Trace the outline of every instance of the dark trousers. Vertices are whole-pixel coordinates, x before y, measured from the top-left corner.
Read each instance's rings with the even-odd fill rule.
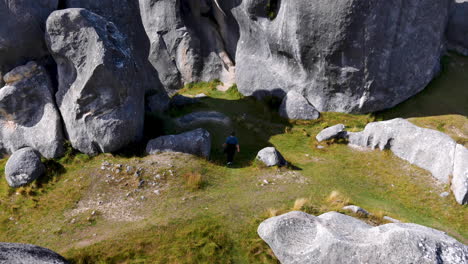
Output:
[[[227,155],[227,162],[233,162],[234,157],[235,155],[236,149],[236,145],[232,144],[227,144],[225,151]]]

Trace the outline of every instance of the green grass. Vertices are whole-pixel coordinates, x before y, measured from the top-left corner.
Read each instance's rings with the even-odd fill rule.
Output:
[[[50,248],[64,255],[73,263],[277,263],[272,251],[256,234],[258,223],[271,216],[289,211],[295,207],[316,215],[332,210],[339,210],[348,201],[374,213],[376,217],[362,219],[372,224],[381,224],[383,215],[440,229],[464,242],[468,243],[467,206],[458,206],[453,197],[441,198],[438,194],[449,190],[449,186],[434,185],[430,174],[397,158],[388,151],[358,151],[338,142],[317,143],[314,136],[324,128],[339,123],[345,124],[350,131],[358,131],[377,118],[372,115],[355,115],[324,112],[319,120],[304,122],[290,122],[279,117],[268,102],[261,102],[240,95],[235,86],[225,93],[216,90],[217,82],[187,85],[180,93],[185,95],[208,94],[199,104],[171,111],[168,116],[155,116],[153,127],[147,128],[154,136],[163,132],[172,133],[183,132],[169,120],[194,111],[209,110],[221,111],[232,119],[232,126],[205,125],[213,137],[211,161],[184,155],[167,154],[150,157],[137,156],[125,151],[114,155],[104,154],[92,158],[68,149],[65,158],[45,161],[49,172],[41,181],[15,191],[8,187],[4,178],[0,179],[0,241],[31,243]],[[144,200],[135,200],[127,212],[142,218],[131,222],[119,221],[107,217],[108,212],[99,211],[92,217],[93,204],[75,216],[70,216],[70,212],[78,207],[78,202],[88,200],[97,201],[98,197],[124,197],[117,203],[123,207],[129,200],[124,194],[137,188],[139,180],[130,174],[115,175],[123,180],[121,184],[106,184],[108,172],[100,171],[100,165],[104,161],[141,167],[146,171],[141,178],[148,182],[157,174],[166,174],[170,170],[175,172],[173,176],[163,176],[164,187],[159,195],[152,194],[153,187],[147,185],[132,197],[146,196]],[[466,137],[459,134],[468,123],[464,115],[412,118],[412,122],[448,133],[459,142],[466,142]],[[256,163],[255,156],[260,149],[267,146],[275,146],[293,166],[286,168],[267,168]],[[221,144],[232,130],[236,130],[242,150],[236,158],[236,165],[232,168],[225,167]],[[340,192],[341,202],[328,198],[331,192]],[[157,127],[158,120],[167,120],[164,127]],[[5,160],[0,160],[0,173],[4,170]],[[201,176],[189,182],[188,174]],[[262,186],[266,179],[270,184]]]

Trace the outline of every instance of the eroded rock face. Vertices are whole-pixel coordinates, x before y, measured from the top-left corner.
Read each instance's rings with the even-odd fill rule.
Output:
[[[284,98],[281,105],[279,110],[280,116],[288,119],[297,120],[314,120],[320,118],[320,113],[316,110],[314,106],[309,103],[302,95],[294,91],[290,91]]]
[[[245,0],[240,8],[236,8],[232,11],[239,24],[241,33],[236,55],[236,78],[239,91],[246,95],[278,90],[287,92],[293,90],[304,95],[307,100],[320,111],[332,111],[361,113],[370,112],[392,107],[422,90],[438,72],[448,14],[449,0],[405,1],[392,0],[388,1],[321,0],[273,1],[278,3],[274,10],[267,10],[268,0]]]
[[[28,147],[29,148],[23,148],[13,153],[13,155],[9,158],[5,167],[5,176],[8,183],[10,187],[19,187],[28,184],[32,182],[44,174],[45,168],[41,161],[41,158],[38,152],[33,149]]]
[[[57,8],[58,0],[45,0],[39,1],[17,0],[6,0],[0,2],[0,76],[15,67],[24,64],[30,60],[40,58],[48,54],[47,48],[44,41],[44,34],[45,22],[49,14]]]
[[[165,152],[178,152],[190,154],[195,155],[202,157],[209,158],[211,150],[211,136],[209,132],[204,129],[199,128],[195,130],[176,135],[171,135],[159,137],[148,142],[146,149],[146,151],[149,155]]]
[[[51,14],[47,21],[46,39],[49,48],[58,66],[59,88],[56,96],[57,104],[63,117],[67,134],[73,147],[86,154],[96,154],[100,152],[113,152],[141,138],[143,132],[144,110],[144,88],[139,84],[137,69],[132,52],[125,38],[119,31],[114,24],[95,14],[84,9],[73,8],[56,11]]]
[[[68,263],[63,257],[56,253],[48,249],[33,245],[26,244],[8,243],[0,243],[0,263],[5,264],[24,264],[28,263],[41,264],[66,264]]]
[[[455,152],[453,173],[451,185],[451,188],[454,194],[456,201],[461,204],[468,204],[468,149],[461,145],[457,144]]]
[[[362,132],[353,133],[348,131],[349,144],[364,147],[368,147],[373,149],[378,148],[382,150],[387,149],[391,150],[395,155],[413,164],[431,172],[433,176],[443,183],[448,183],[453,170],[456,142],[447,135],[441,132],[416,126],[404,119],[399,118],[387,121],[369,123]]]
[[[452,3],[450,12],[450,16],[447,28],[447,32],[448,48],[464,55],[468,56],[468,0],[451,0]]]
[[[219,79],[226,83],[234,83],[235,69],[234,65],[236,48],[239,33],[237,24],[230,12],[231,8],[237,5],[239,1],[173,0],[139,0],[142,19],[151,44],[149,59],[159,74],[159,78],[168,92],[172,93],[186,83]]]
[[[261,223],[258,229],[258,233],[263,240],[267,242],[282,264],[299,263],[303,264],[310,263],[367,263],[371,264],[384,263],[419,263],[423,264],[436,263],[448,263],[457,264],[468,263],[468,246],[464,245],[446,234],[437,230],[414,224],[387,224],[377,227],[373,227],[355,218],[334,212],[325,213],[317,217],[301,212],[291,212],[286,214],[268,219]]]
[[[48,76],[43,67],[34,62],[31,62],[25,65],[15,68],[4,76],[6,86],[0,89],[0,152],[10,154],[23,147],[32,147],[41,153],[41,155],[47,158],[55,158],[60,157],[63,153],[63,141],[62,124],[60,115],[55,105],[52,86]]]

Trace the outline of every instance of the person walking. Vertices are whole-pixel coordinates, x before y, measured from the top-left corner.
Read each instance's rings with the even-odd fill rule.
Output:
[[[238,140],[235,136],[235,132],[232,132],[230,136],[228,137],[223,145],[224,149],[224,151],[227,155],[227,165],[232,165],[236,151],[239,152],[240,152],[240,148]]]

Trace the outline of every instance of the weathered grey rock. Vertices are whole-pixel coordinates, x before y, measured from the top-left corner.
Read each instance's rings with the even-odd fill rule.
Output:
[[[0,153],[10,154],[23,147],[32,147],[41,153],[41,155],[47,158],[57,158],[63,154],[63,140],[62,125],[60,115],[55,105],[52,85],[43,67],[33,62],[29,62],[28,64],[15,68],[3,77],[7,85],[0,89]]]
[[[83,8],[103,17],[108,21],[114,23],[118,29],[127,40],[130,49],[137,67],[139,75],[137,81],[148,92],[152,95],[159,93],[162,98],[166,93],[158,77],[158,73],[148,60],[150,45],[149,39],[142,24],[141,13],[138,1],[118,0],[64,0],[64,8]],[[165,108],[163,107],[156,107],[157,110]]]
[[[63,257],[56,253],[48,249],[33,245],[28,244],[6,243],[0,243],[0,264],[66,264],[68,263]]]
[[[172,93],[186,83],[219,79],[224,82],[230,82],[235,72],[234,61],[237,41],[239,34],[237,24],[230,12],[230,8],[236,5],[235,1],[218,1],[222,6],[216,5],[216,1],[162,0],[158,1],[148,0],[139,0],[143,23],[150,40],[151,46],[149,59],[159,74],[160,80],[169,93]]]
[[[311,0],[279,1],[276,9],[271,12],[265,8],[270,1],[264,0],[244,0],[241,6],[231,11],[236,18],[241,32],[236,55],[236,81],[240,92],[246,95],[278,90],[287,92],[293,90],[303,95],[319,112],[330,111],[361,113],[376,111],[394,106],[423,90],[438,72],[443,40],[448,18],[449,0],[405,1],[394,0],[384,1],[316,0],[311,4]],[[277,13],[275,19],[268,19],[269,13]]]
[[[463,264],[468,262],[468,247],[440,231],[414,224],[387,224],[377,227],[373,227],[355,218],[334,212],[325,213],[317,217],[301,212],[292,212],[268,219],[261,223],[258,229],[258,233],[262,239],[266,241],[282,264],[329,263],[367,263],[372,264],[389,263],[418,263],[425,264],[440,263]]]
[[[48,54],[47,48],[44,42],[44,24],[49,14],[57,8],[58,0],[29,1],[19,0],[0,1],[0,75],[9,71],[15,67],[24,64],[30,60],[38,59]]]
[[[177,94],[172,97],[170,101],[170,107],[180,108],[186,106],[199,103],[201,101],[197,98],[188,97],[186,96]]]
[[[288,165],[286,161],[279,151],[278,151],[273,147],[268,147],[259,151],[257,155],[257,159],[264,163],[265,165],[269,167],[274,166],[283,166]]]
[[[320,142],[336,138],[341,138],[346,137],[347,133],[345,130],[345,126],[343,124],[340,124],[336,125],[326,128],[319,133],[316,137],[317,141]]]
[[[186,115],[177,119],[176,118],[176,122],[179,126],[183,127],[187,127],[194,126],[206,123],[216,123],[222,125],[229,126],[231,123],[231,119],[222,113],[214,111],[201,111],[199,112],[194,112]]]
[[[451,185],[451,188],[454,194],[456,201],[461,204],[468,204],[468,149],[461,145],[457,144],[455,152],[453,174]]]
[[[176,135],[171,135],[159,137],[148,142],[146,148],[146,152],[151,155],[163,152],[179,152],[191,154],[207,158],[209,158],[211,150],[211,137],[209,132],[204,129],[199,128],[195,130]]]
[[[369,212],[362,208],[358,206],[354,205],[347,205],[349,206],[345,206],[341,209],[345,210],[350,211],[356,214],[359,214],[367,216],[369,215]]]
[[[413,164],[431,172],[435,178],[444,183],[449,183],[449,178],[453,171],[454,157],[456,142],[447,135],[438,131],[418,127],[404,119],[399,118],[388,121],[374,122],[366,125],[364,131],[355,133],[348,132],[349,144],[364,147],[368,147],[373,149],[378,148],[382,150],[387,149],[391,150],[395,155]]]
[[[44,174],[45,168],[41,161],[40,155],[34,149],[27,147],[29,148],[23,148],[13,153],[13,155],[9,158],[5,167],[5,173],[6,179],[10,187],[19,187],[30,183],[38,178]]]
[[[68,136],[73,147],[86,154],[96,154],[100,152],[113,152],[141,138],[143,132],[144,110],[144,89],[138,81],[138,70],[128,44],[114,24],[95,14],[84,9],[72,8],[53,12],[47,20],[46,40],[49,48],[58,66],[59,88],[56,95],[57,103],[63,118]]]
[[[320,118],[320,113],[316,110],[314,106],[309,103],[302,95],[294,91],[290,91],[283,99],[282,103],[279,109],[279,113],[282,117],[295,120],[314,120]]]
[[[168,94],[160,93],[156,93],[158,94],[151,95],[146,97],[146,106],[148,110],[149,111],[155,113],[160,113],[164,112],[168,110],[170,106],[170,98],[166,95]]]
[[[467,56],[468,54],[468,0],[451,0],[451,4],[450,15],[447,27],[447,32],[448,48],[452,50],[460,53]]]

